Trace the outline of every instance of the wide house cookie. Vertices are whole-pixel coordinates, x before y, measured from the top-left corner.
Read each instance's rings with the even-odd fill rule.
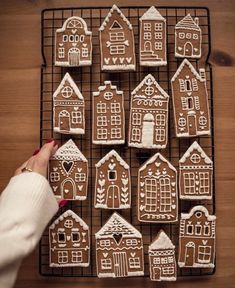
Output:
[[[216,222],[216,216],[210,215],[207,209],[203,206],[199,205],[192,208],[189,213],[182,213],[180,223],[179,250],[179,254],[178,263],[179,267],[202,268],[214,268],[215,264],[215,254]]]
[[[139,168],[138,175],[138,203],[137,207],[138,211],[138,220],[142,222],[150,222],[163,223],[176,222],[178,217],[178,203],[177,180],[177,171],[167,159],[163,157],[160,153],[156,153]]]
[[[95,235],[96,243],[96,260],[97,274],[99,278],[113,277],[114,278],[118,277],[139,276],[144,276],[144,263],[143,246],[142,237],[141,233],[130,224],[121,216],[115,212],[104,225]]]
[[[114,4],[106,17],[104,21],[99,29],[100,47],[101,57],[101,70],[108,71],[113,71],[113,72],[122,70],[131,71],[136,69],[135,47],[134,40],[133,28],[131,24],[118,7]]]
[[[78,148],[74,142],[70,139],[62,146],[58,149],[54,155],[50,158],[49,165],[48,178],[53,191],[57,199],[78,200],[85,200],[87,196],[88,176],[88,161]]]
[[[129,136],[128,145],[131,147],[153,149],[153,148],[160,149],[165,148],[167,144],[168,134],[168,108],[169,96],[160,86],[152,75],[148,74],[136,88],[132,91],[131,96],[131,102],[129,122]]]
[[[96,165],[95,195],[95,202],[94,204],[95,208],[114,209],[123,209],[130,208],[131,200],[131,183],[130,170],[129,166],[119,155],[115,150],[112,150],[101,159]]]
[[[75,266],[80,267],[85,267],[89,266],[90,252],[90,241],[89,228],[87,224],[77,215],[71,210],[67,210],[54,221],[49,228],[49,234],[50,256],[50,267],[71,267]]]
[[[56,30],[55,37],[55,66],[66,66],[70,67],[87,66],[92,64],[92,32],[88,30],[86,22],[80,17],[74,16],[67,19],[63,24],[62,28]]]
[[[93,104],[92,111],[93,115],[92,128],[92,142],[95,144],[111,145],[116,144],[125,144],[125,119],[124,98],[123,91],[119,91],[116,86],[112,85],[111,81],[104,81],[104,86],[100,86],[96,92],[93,92]]]
[[[167,56],[166,52],[167,48],[166,41],[166,20],[153,5],[146,11],[140,19],[140,66],[163,66],[167,65]]]
[[[180,197],[181,199],[192,200],[212,199],[213,185],[213,164],[212,160],[208,157],[199,144],[195,141],[188,149],[179,161],[179,185]]]
[[[160,230],[157,236],[150,245],[148,250],[149,260],[150,279],[153,281],[176,281],[177,275],[177,269],[175,255],[175,244],[174,246],[171,240],[163,230]]]
[[[56,90],[53,95],[53,120],[54,132],[65,134],[85,134],[85,104],[84,99],[79,89],[69,74],[67,72]]]
[[[208,94],[206,84],[206,73],[204,68],[199,69],[199,74],[196,70],[192,64],[185,58],[171,80],[172,94],[173,105],[175,125],[176,135],[178,137],[191,137],[205,135],[210,135],[210,119],[208,98]]]

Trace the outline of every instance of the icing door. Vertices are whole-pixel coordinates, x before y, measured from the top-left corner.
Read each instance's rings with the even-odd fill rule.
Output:
[[[120,206],[120,198],[119,187],[116,185],[110,185],[107,192],[107,207],[110,208],[119,208]]]
[[[73,180],[68,178],[69,179],[65,179],[61,184],[61,197],[64,199],[75,199],[75,186]]]
[[[59,117],[59,127],[60,131],[70,131],[70,114],[66,111],[64,110],[60,112]]]
[[[196,136],[197,132],[196,123],[196,119],[195,115],[188,115],[188,125],[189,135],[192,136]]]
[[[159,267],[153,267],[153,280],[160,280],[161,270]]]
[[[185,266],[188,267],[192,267],[194,265],[195,259],[195,244],[192,242],[190,242],[186,244],[185,255]]]
[[[145,115],[143,121],[142,138],[142,143],[143,147],[150,148],[152,147],[154,138],[154,118],[152,114],[149,113]]]
[[[78,48],[71,48],[69,51],[68,55],[69,59],[69,65],[72,66],[79,66],[80,54],[80,52]]]
[[[186,42],[188,43],[185,43],[184,48],[184,54],[187,58],[188,55],[188,57],[193,56],[193,47],[191,43],[190,42]]]
[[[115,252],[113,253],[114,265],[114,273],[116,277],[124,277],[128,275],[127,263],[127,259],[126,252]]]

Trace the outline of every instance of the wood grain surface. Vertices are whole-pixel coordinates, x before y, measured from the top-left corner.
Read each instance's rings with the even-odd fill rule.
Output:
[[[40,277],[38,271],[38,249],[24,261],[20,271],[16,285],[17,288],[24,288],[55,287],[59,288],[72,287],[117,287],[121,286],[152,287],[190,287],[230,288],[234,288],[235,266],[235,166],[235,97],[234,91],[235,67],[235,1],[231,0],[193,0],[187,1],[177,0],[154,1],[148,0],[144,2],[140,0],[128,1],[115,1],[118,6],[131,5],[136,6],[140,5],[179,6],[208,6],[211,12],[212,51],[210,61],[213,65],[214,90],[216,174],[217,235],[217,266],[215,275],[208,277],[181,278],[175,283],[151,283],[149,279],[139,278],[118,280],[114,279],[80,278],[50,278]],[[0,148],[1,163],[0,168],[0,190],[4,189],[14,171],[24,160],[28,158],[39,145],[39,126],[40,122],[39,115],[40,93],[40,66],[42,62],[40,48],[40,13],[42,9],[58,7],[101,6],[111,6],[114,2],[109,0],[104,1],[60,0],[20,0],[9,0],[0,2],[0,37],[1,41],[0,54],[1,71],[0,76],[0,121],[1,125]]]

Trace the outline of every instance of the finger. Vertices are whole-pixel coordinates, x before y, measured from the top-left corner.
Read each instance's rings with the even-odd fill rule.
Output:
[[[54,147],[57,147],[53,145],[55,144],[54,139],[52,142],[44,144],[39,153],[36,155],[38,159],[41,159],[46,161],[46,163],[48,162],[50,158],[54,151]]]

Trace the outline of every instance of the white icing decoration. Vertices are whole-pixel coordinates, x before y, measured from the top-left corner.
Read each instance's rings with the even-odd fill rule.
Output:
[[[112,150],[104,156],[95,166],[98,168],[99,167],[107,161],[112,157],[115,157],[118,162],[126,169],[129,169],[129,165],[123,160],[115,150]]]
[[[170,239],[167,235],[163,230],[161,230],[154,241],[150,244],[149,249],[149,251],[153,250],[164,249],[174,249],[175,247]]]
[[[166,20],[159,12],[154,6],[152,6],[140,17],[140,21],[145,20],[161,20],[166,21]]]
[[[198,23],[195,23],[197,22],[193,20],[190,14],[187,15],[181,20],[176,24],[175,28],[185,28],[194,30],[201,31],[200,27],[199,27]],[[199,18],[194,18],[197,19]]]
[[[214,215],[210,215],[208,211],[204,206],[200,205],[196,206],[194,206],[190,211],[189,213],[181,213],[181,219],[185,219],[183,220],[189,219],[191,218],[193,214],[194,214],[198,211],[200,211],[204,213],[207,218],[208,221],[214,221],[216,220],[216,216]]]
[[[201,147],[197,142],[196,140],[188,149],[179,161],[179,163],[184,163],[191,155],[194,150],[198,151],[199,152],[201,156],[204,160],[206,164],[210,164],[214,163],[212,161],[206,154]]]

